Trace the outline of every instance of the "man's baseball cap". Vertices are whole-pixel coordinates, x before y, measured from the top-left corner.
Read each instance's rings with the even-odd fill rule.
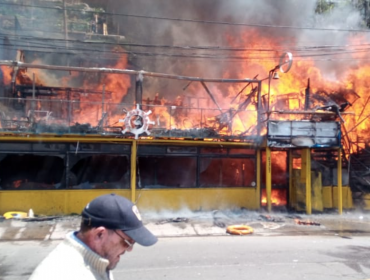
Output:
[[[151,246],[157,242],[157,237],[152,234],[143,224],[141,220],[141,216],[136,206],[129,200],[121,196],[114,194],[110,194],[106,195],[103,195],[96,198],[86,205],[82,212],[82,220],[84,224],[93,227],[103,226],[109,229],[120,229],[137,243],[144,246]]]

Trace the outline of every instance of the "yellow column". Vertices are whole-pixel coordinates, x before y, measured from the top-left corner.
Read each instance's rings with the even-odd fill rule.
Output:
[[[131,152],[131,182],[130,180],[131,186],[131,200],[134,204],[136,200],[136,171],[137,153],[137,142],[135,139],[132,143]]]
[[[261,152],[258,148],[256,155],[256,193],[256,200],[258,208],[259,209],[261,205]]]
[[[306,148],[302,150],[302,170],[304,174],[305,178],[306,194],[306,214],[310,215],[311,213],[312,215],[311,196],[311,156],[310,149]]]
[[[271,212],[271,172],[271,151],[269,147],[266,147],[266,192],[267,208],[268,212]]]
[[[338,196],[338,212],[341,216],[343,209],[343,201],[342,182],[342,158],[341,147],[338,151],[338,155],[337,170],[337,178]]]
[[[293,207],[292,203],[293,193],[293,154],[292,150],[289,150],[288,158],[289,158],[289,191],[289,206],[292,207]]]

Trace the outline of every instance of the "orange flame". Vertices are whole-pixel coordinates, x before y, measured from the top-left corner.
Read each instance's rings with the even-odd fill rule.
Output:
[[[22,180],[17,180],[12,183],[13,184],[13,188],[17,189],[18,188],[21,186],[22,182]]]
[[[285,189],[273,189],[271,192],[271,201],[273,206],[286,206],[287,204],[287,190]],[[264,188],[262,191],[261,202],[262,207],[267,205],[267,198],[266,191]]]
[[[12,70],[13,72],[12,68],[2,65],[1,67],[0,65],[0,68],[3,74],[4,84],[10,84],[12,77]]]

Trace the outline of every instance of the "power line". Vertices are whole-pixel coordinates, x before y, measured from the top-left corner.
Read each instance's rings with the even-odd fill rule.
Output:
[[[280,57],[272,56],[260,56],[256,55],[250,56],[217,55],[211,54],[192,54],[170,53],[141,52],[135,51],[123,51],[112,53],[108,51],[81,49],[70,49],[67,53],[67,50],[62,50],[56,51],[52,50],[48,51],[51,47],[38,47],[34,50],[29,50],[33,52],[57,54],[74,55],[78,55],[82,53],[87,55],[91,54],[98,55],[105,55],[100,58],[109,59],[122,59],[124,55],[132,55],[138,57],[154,57],[180,59],[202,59],[222,61],[249,61],[253,62],[272,61],[276,61]],[[303,54],[295,56],[296,61],[312,60],[325,61],[332,61],[334,56],[336,60],[367,60],[362,58],[357,59],[355,58],[339,57],[344,55],[357,53],[359,52],[350,51],[346,52],[309,54]],[[4,50],[12,50],[14,51],[27,46],[19,44],[17,45],[10,45],[4,44]],[[322,57],[326,57],[326,59],[314,59],[315,57],[319,58]]]
[[[149,54],[157,55],[178,56],[176,53],[167,53],[163,54],[154,52],[147,52],[135,50],[117,50],[112,51],[111,49],[103,50],[100,48],[87,48],[85,43],[79,42],[81,45],[76,44],[76,46],[65,49],[65,45],[58,45],[44,42],[46,41],[41,39],[33,42],[27,41],[25,44],[23,40],[16,39],[18,40],[13,40],[13,43],[5,43],[2,45],[9,47],[24,48],[22,49],[32,51],[35,49],[53,49],[62,50],[66,53],[77,51],[78,52],[102,53],[117,54],[138,54],[151,55]],[[353,45],[354,49],[349,49],[348,45],[344,48],[331,45],[332,49],[327,47],[329,46],[308,48],[308,47],[301,48],[296,48],[295,52],[295,56],[314,56],[329,55],[352,54],[370,51],[370,45]],[[209,49],[205,48],[197,49],[197,50],[208,51],[217,51],[217,53],[194,53],[190,54],[180,53],[180,56],[185,57],[207,57],[218,56],[225,59],[226,55],[220,56],[219,53],[224,51],[228,52],[234,50],[233,48],[213,48]],[[247,51],[254,56],[257,55],[253,53],[259,53],[259,58],[265,58],[276,59],[280,57],[277,55],[267,57],[260,54],[268,54],[268,52],[272,53],[276,53],[277,49],[266,49],[244,48],[243,51]],[[134,46],[148,48],[146,47],[162,48],[163,46],[150,45],[152,46],[138,44]],[[245,55],[236,58],[248,59],[251,56]],[[185,48],[180,50],[184,51],[189,49]],[[58,40],[55,42],[63,42],[62,40]],[[234,49],[236,51],[240,51],[241,49]],[[87,43],[89,47],[92,43]],[[359,46],[362,48],[355,48]],[[170,45],[165,47],[171,47]]]
[[[149,19],[170,21],[185,22],[206,24],[215,25],[238,26],[265,28],[289,29],[302,30],[325,31],[348,32],[354,32],[369,33],[370,30],[364,29],[353,29],[331,28],[326,28],[304,27],[277,25],[258,24],[244,23],[231,22],[215,21],[205,20],[189,19],[173,18],[167,17],[149,16],[128,14],[118,13],[105,12],[99,14],[103,14],[113,16],[117,16],[137,18]],[[0,2],[0,4],[14,6],[47,9],[57,10],[59,11],[64,8],[39,6],[35,5],[20,4],[4,2]],[[70,11],[95,14],[100,12],[94,11],[90,11],[79,9],[66,8],[67,11]]]
[[[370,47],[370,44],[338,45],[318,45],[296,46],[274,46],[274,48],[268,48],[265,46],[243,47],[235,46],[237,47],[221,46],[195,46],[163,45],[145,44],[137,43],[123,43],[101,42],[87,42],[79,40],[71,40],[71,39],[67,41],[71,44],[93,46],[97,46],[99,49],[102,46],[116,46],[127,47],[150,48],[156,48],[175,49],[185,51],[210,51],[217,52],[221,51],[244,52],[248,51],[253,52],[274,52],[287,50],[297,52],[315,52],[324,50],[327,51],[337,51],[348,52],[348,48],[354,51],[368,51]],[[57,48],[59,43],[61,48],[65,48],[66,39],[48,38],[47,42],[43,37],[11,35],[0,34],[0,39],[11,39],[17,42],[22,42],[27,40],[27,46],[48,46],[53,48]],[[80,49],[83,50],[92,50],[90,49]]]

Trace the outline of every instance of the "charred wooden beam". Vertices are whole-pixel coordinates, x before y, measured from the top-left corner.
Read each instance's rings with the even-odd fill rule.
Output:
[[[232,100],[231,103],[233,103],[240,94],[251,84],[250,82],[246,84],[238,93]],[[258,73],[257,75],[252,79],[256,79],[258,77]]]
[[[204,88],[214,103],[220,111],[221,113],[222,111],[222,110],[220,106],[218,104],[212,93],[210,91],[204,82],[205,81],[201,81],[201,83]]]
[[[305,105],[304,109],[307,110],[309,110],[310,106],[310,95],[311,91],[310,86],[310,79],[308,78],[307,86],[305,90]]]

